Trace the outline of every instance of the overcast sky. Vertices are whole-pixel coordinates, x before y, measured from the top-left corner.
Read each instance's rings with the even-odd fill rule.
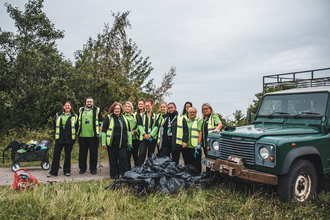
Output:
[[[118,1],[108,0],[44,0],[44,10],[49,19],[55,24],[55,29],[65,30],[65,38],[57,42],[59,51],[63,52],[66,58],[74,62],[74,52],[81,49],[90,36],[95,40],[98,33],[102,33],[105,23],[113,24],[113,18],[110,12],[120,12],[131,11],[129,17],[132,27],[128,32],[128,37],[134,41],[142,52],[143,57],[149,56],[154,70],[150,77],[155,79],[155,84],[159,86],[163,76],[172,66],[177,68],[177,75],[174,80],[174,85],[171,90],[172,96],[166,97],[166,101],[174,101],[181,113],[185,101],[191,101],[200,114],[202,103],[209,102],[215,111],[226,117],[231,115],[236,110],[242,110],[245,114],[249,103],[255,98],[254,94],[262,91],[262,76],[274,74],[330,67],[330,0],[324,0],[252,0],[241,0],[237,1],[221,0],[206,0],[202,1],[190,0],[181,1],[141,0],[122,0]],[[0,0],[0,25],[2,30],[14,31],[14,24],[6,12],[4,3],[8,2],[24,11],[24,5],[28,0],[12,0],[8,1]],[[330,72],[322,74],[330,76]]]

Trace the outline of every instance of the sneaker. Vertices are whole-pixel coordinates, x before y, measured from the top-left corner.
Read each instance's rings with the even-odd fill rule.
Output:
[[[81,170],[80,169],[79,174],[83,174],[87,171],[84,170]]]
[[[69,173],[65,173],[65,176],[70,176],[72,174]]]
[[[46,176],[49,177],[58,176],[50,173]]]
[[[92,170],[91,173],[92,175],[96,175],[97,173],[97,171],[96,170]]]

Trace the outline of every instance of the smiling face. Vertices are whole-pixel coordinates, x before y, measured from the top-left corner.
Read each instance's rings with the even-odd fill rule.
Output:
[[[120,106],[118,105],[116,105],[113,112],[116,116],[120,116],[121,110]]]
[[[86,100],[86,104],[87,108],[91,108],[94,104],[93,99],[87,98]]]
[[[64,104],[63,108],[65,112],[65,113],[69,113],[70,112],[72,108],[70,104],[71,103],[65,103],[65,106]]]
[[[138,104],[138,108],[141,113],[144,109],[145,104],[144,103],[143,101],[139,101]]]
[[[205,116],[209,116],[211,114],[211,110],[207,105],[203,105],[202,107],[203,115]]]
[[[196,116],[197,112],[195,110],[191,110],[189,113],[189,117],[192,121]]]
[[[170,113],[174,113],[172,112],[176,111],[176,108],[173,104],[169,104],[168,107],[168,112]]]
[[[191,107],[192,107],[188,102],[185,106],[185,109],[188,113],[188,109]]]
[[[167,105],[164,103],[163,102],[160,106],[161,113],[164,114],[166,113],[167,109]]]
[[[144,108],[145,106],[146,111],[149,113],[151,113],[153,105],[152,107],[152,104],[150,102],[146,102]]]
[[[130,114],[132,109],[131,105],[128,103],[126,103],[124,107],[125,112],[128,114]]]

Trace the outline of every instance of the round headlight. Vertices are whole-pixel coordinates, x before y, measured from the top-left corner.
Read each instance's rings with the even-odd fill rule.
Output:
[[[213,146],[214,151],[218,151],[219,149],[219,142],[215,141],[212,143],[212,148]]]
[[[259,154],[261,158],[265,160],[266,159],[269,157],[269,152],[267,148],[265,147],[261,147],[259,150]]]

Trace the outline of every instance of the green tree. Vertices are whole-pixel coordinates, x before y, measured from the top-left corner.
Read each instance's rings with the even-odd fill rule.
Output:
[[[54,112],[54,105],[57,105],[64,100],[60,99],[65,95],[66,86],[65,82],[69,77],[71,71],[72,64],[63,60],[62,54],[57,50],[55,41],[64,37],[64,31],[56,30],[53,24],[42,10],[43,6],[43,0],[30,0],[25,6],[25,11],[23,12],[7,3],[5,5],[10,16],[15,22],[15,26],[17,30],[16,34],[9,32],[0,29],[0,63],[1,61],[0,76],[1,85],[0,98],[4,104],[0,113],[7,117],[1,117],[1,125],[7,121],[6,125],[11,126],[17,123],[26,123],[32,126],[40,126],[46,122],[49,115]]]
[[[77,107],[85,104],[84,101],[87,96],[93,96],[96,104],[103,110],[107,111],[110,105],[115,101],[124,102],[128,100],[134,103],[141,97],[148,98],[152,98],[161,102],[165,95],[171,95],[168,91],[173,85],[173,78],[175,75],[175,68],[171,68],[169,73],[165,73],[162,85],[158,89],[153,83],[153,79],[147,80],[153,70],[149,57],[145,58],[141,57],[141,51],[133,41],[126,34],[126,29],[132,27],[128,19],[129,11],[122,13],[113,13],[114,21],[112,28],[106,24],[102,34],[98,35],[95,41],[91,37],[81,50],[76,51],[75,55],[76,63],[75,61],[76,72],[74,76],[75,79],[72,86],[75,90],[74,94],[77,101]],[[74,82],[80,81],[79,86]]]

